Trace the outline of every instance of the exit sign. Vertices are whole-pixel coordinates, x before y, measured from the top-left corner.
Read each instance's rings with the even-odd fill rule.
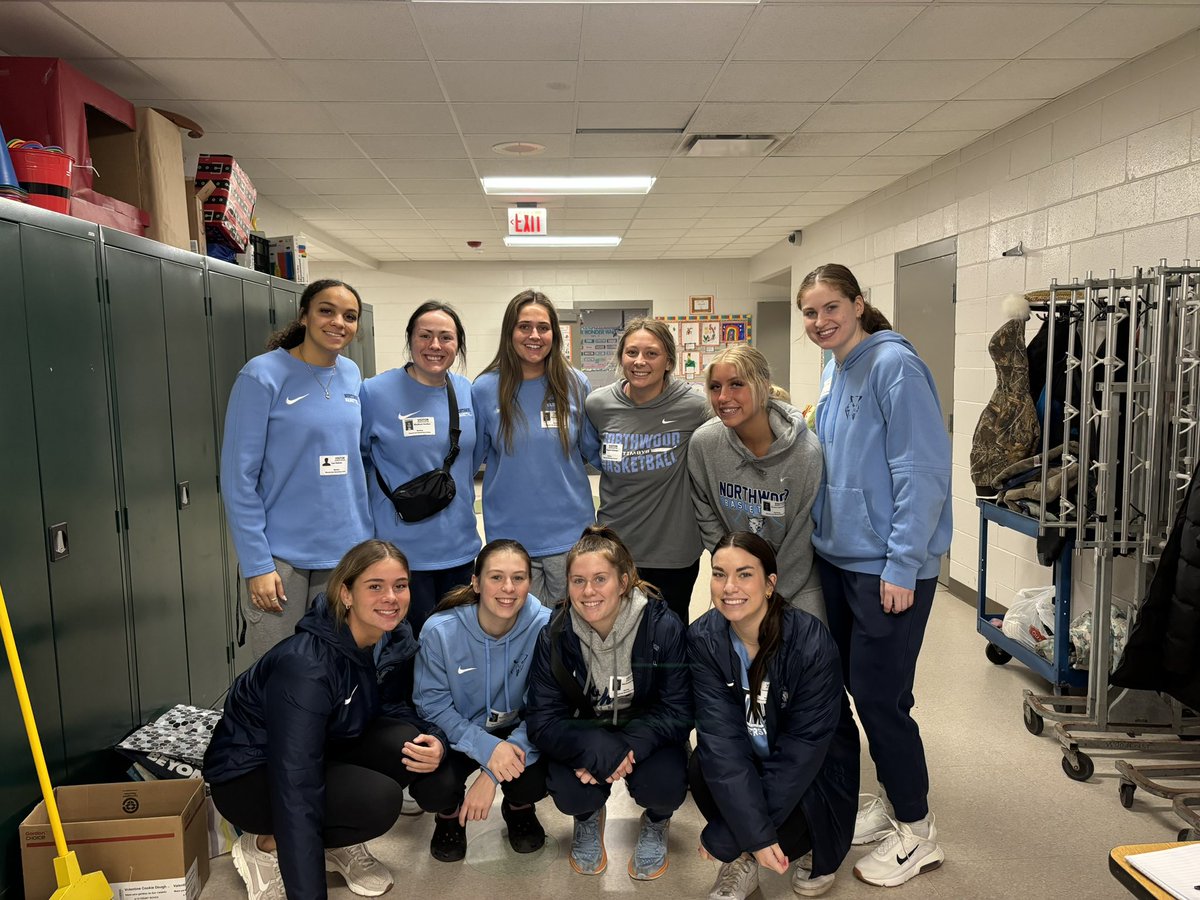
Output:
[[[522,207],[508,208],[508,223],[509,235],[537,235],[544,236],[548,234],[548,227],[547,210],[543,208]]]

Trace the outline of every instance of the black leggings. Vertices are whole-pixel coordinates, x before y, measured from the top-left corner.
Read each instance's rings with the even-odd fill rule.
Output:
[[[325,808],[323,842],[326,848],[343,847],[366,842],[387,832],[395,822],[401,810],[403,788],[427,778],[403,767],[403,744],[422,733],[415,725],[382,716],[375,720],[361,736],[350,740],[330,743],[326,746],[325,779]],[[262,766],[231,781],[210,786],[212,799],[219,812],[240,830],[258,835],[273,835],[276,831],[272,816],[267,766]]]
[[[637,566],[639,577],[658,588],[669,608],[679,616],[686,630],[689,623],[689,608],[694,587],[698,576],[700,563],[698,558],[693,564],[680,568],[658,568]]]
[[[796,860],[812,849],[812,841],[809,827],[799,802],[781,825],[776,826],[777,839],[783,853],[790,860]],[[705,779],[699,760],[700,753],[693,753],[688,768],[689,783],[694,801],[707,822],[711,822],[726,819],[719,809]],[[720,860],[725,863],[733,860]],[[743,848],[747,853],[750,848]]]
[[[670,817],[683,803],[687,795],[686,771],[687,767],[686,746],[681,743],[660,747],[645,760],[638,760],[625,780],[628,791],[633,800],[647,811],[652,820],[661,821]],[[605,806],[613,785],[603,781],[597,784],[584,784],[576,776],[573,768],[557,761],[549,761],[547,787],[561,813],[574,816],[588,816]]]
[[[458,809],[465,798],[465,783],[472,773],[480,769],[479,763],[468,755],[451,749],[436,772],[424,777],[411,788],[412,796],[424,809],[448,814]],[[546,778],[546,761],[542,756],[534,763],[526,767],[520,776],[513,780],[499,783],[499,788],[510,805],[522,806],[536,803],[547,795]]]

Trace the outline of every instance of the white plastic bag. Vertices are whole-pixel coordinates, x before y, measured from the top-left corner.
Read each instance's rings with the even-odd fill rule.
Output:
[[[1006,636],[1045,657],[1052,646],[1054,619],[1054,587],[1023,588],[1017,595],[1005,614],[1001,629]]]

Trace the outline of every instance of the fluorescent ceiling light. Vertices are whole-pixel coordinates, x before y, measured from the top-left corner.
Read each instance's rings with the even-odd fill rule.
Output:
[[[621,238],[617,236],[508,236],[503,239],[507,247],[615,247],[621,243]]]
[[[549,195],[588,195],[647,194],[657,179],[649,176],[615,177],[570,176],[566,177],[485,177],[481,179],[485,194],[506,196]]]

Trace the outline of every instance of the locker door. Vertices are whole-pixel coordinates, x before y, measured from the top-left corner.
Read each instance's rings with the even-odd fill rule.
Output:
[[[277,327],[272,323],[270,289],[268,284],[246,280],[242,282],[243,304],[243,311],[245,323],[245,358],[248,359],[265,352],[265,344]]]
[[[58,687],[35,428],[33,399],[27,345],[19,225],[0,220],[0,290],[12,339],[0,359],[0,382],[7,386],[0,396],[0,455],[9,474],[0,484],[0,578],[51,777],[56,783],[65,775]],[[32,759],[10,679],[5,673],[0,691],[0,835],[15,836],[20,821],[40,795]],[[15,885],[20,875],[14,853],[0,852],[0,885]]]
[[[220,697],[230,683],[223,550],[223,529],[217,493],[218,456],[202,268],[166,261],[161,262],[177,500],[177,511],[189,682],[192,705],[207,707]]]
[[[176,476],[172,451],[172,413],[168,383],[161,263],[158,258],[106,245],[104,254],[114,373],[130,591],[134,628],[134,654],[141,722],[147,722],[189,696],[176,499]]]
[[[35,409],[52,412],[35,419],[44,515],[48,530],[63,525],[61,544],[58,529],[48,536],[52,557],[58,549],[66,554],[48,565],[67,770],[73,780],[93,780],[106,761],[96,753],[118,742],[135,724],[122,570],[122,548],[116,520],[117,496],[99,288],[97,241],[69,233],[22,225],[22,261],[25,279],[26,316]]]
[[[272,313],[275,329],[279,330],[296,320],[298,313],[299,294],[295,289],[294,283],[288,281],[272,278],[271,283],[272,305]]]

